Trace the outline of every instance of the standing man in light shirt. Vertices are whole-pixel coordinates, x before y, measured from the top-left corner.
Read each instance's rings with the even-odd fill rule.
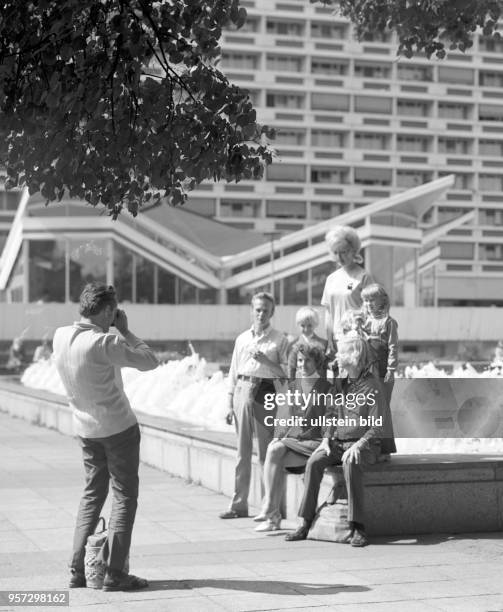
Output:
[[[93,282],[86,285],[80,296],[80,321],[56,330],[53,341],[55,363],[67,393],[70,405],[73,409],[75,429],[82,447],[86,481],[77,516],[70,567],[71,571],[70,588],[85,587],[84,558],[87,538],[94,532],[111,483],[113,494],[108,540],[100,553],[106,567],[103,589],[108,591],[133,590],[148,587],[148,581],[123,572],[124,564],[129,552],[131,537],[137,506],[140,432],[136,417],[124,392],[120,367],[130,367],[145,371],[155,369],[159,363],[152,350],[128,329],[128,321],[124,311],[118,310],[115,289],[100,282]],[[108,332],[113,324],[121,336]]]
[[[269,323],[274,312],[275,304],[273,296],[265,292],[254,294],[251,301],[253,323],[252,327],[241,334],[236,338],[229,374],[229,411],[227,417],[228,423],[235,422],[237,437],[237,462],[235,470],[235,490],[229,509],[220,514],[220,518],[229,519],[248,516],[248,498],[250,485],[253,443],[254,433],[257,439],[258,453],[261,468],[264,464],[268,445],[274,435],[274,426],[265,426],[264,417],[275,413],[264,409],[264,398],[267,393],[275,393],[274,379],[286,379],[286,370],[288,341],[285,335],[273,329]]]

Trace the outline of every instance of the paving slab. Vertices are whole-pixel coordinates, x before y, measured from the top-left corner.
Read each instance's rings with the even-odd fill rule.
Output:
[[[89,589],[70,590],[70,609],[83,612],[156,611],[185,612],[245,612],[273,610],[372,612],[479,612],[503,611],[503,533],[450,534],[372,539],[370,546],[364,549],[324,542],[310,541],[290,543],[284,541],[284,531],[262,534],[253,531],[256,524],[250,519],[222,521],[216,515],[228,506],[228,498],[142,464],[140,475],[140,497],[131,553],[131,571],[150,579],[150,588],[136,593],[110,593]],[[0,590],[66,589],[68,577],[66,564],[70,555],[73,526],[84,479],[79,447],[74,439],[0,413]],[[284,521],[282,527],[294,529],[295,521]],[[108,501],[102,514],[109,516],[110,505]],[[0,611],[21,609],[0,605]]]

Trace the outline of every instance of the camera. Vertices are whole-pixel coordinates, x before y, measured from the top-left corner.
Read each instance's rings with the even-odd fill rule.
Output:
[[[116,325],[116,320],[119,313],[119,309],[117,309],[113,320],[110,325],[110,327],[115,327]]]

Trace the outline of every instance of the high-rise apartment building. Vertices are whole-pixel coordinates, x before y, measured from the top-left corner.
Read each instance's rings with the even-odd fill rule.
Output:
[[[444,60],[428,59],[421,53],[410,59],[396,57],[397,41],[393,36],[379,36],[363,42],[356,41],[351,24],[321,5],[301,0],[241,0],[249,15],[246,25],[238,31],[228,31],[223,35],[221,67],[233,82],[249,89],[261,122],[275,127],[278,157],[262,181],[244,181],[237,184],[203,184],[191,195],[187,208],[241,228],[283,233],[291,232],[451,173],[457,177],[453,188],[424,215],[423,223],[433,228],[474,210],[472,219],[439,238],[440,258],[435,267],[436,303],[442,305],[503,305],[503,173],[501,162],[503,151],[503,41],[478,35],[468,53],[450,52]]]

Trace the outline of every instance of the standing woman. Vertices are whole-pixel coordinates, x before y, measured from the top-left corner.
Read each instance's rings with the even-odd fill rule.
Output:
[[[361,309],[363,303],[361,295],[362,289],[374,282],[372,278],[361,265],[363,259],[360,254],[361,242],[356,231],[350,226],[336,226],[327,232],[325,239],[329,250],[338,266],[336,270],[327,277],[321,301],[322,306],[326,309],[325,313],[326,331],[328,344],[327,349],[327,354],[334,356],[337,351],[336,344],[336,339],[340,325],[344,316],[348,311]]]

